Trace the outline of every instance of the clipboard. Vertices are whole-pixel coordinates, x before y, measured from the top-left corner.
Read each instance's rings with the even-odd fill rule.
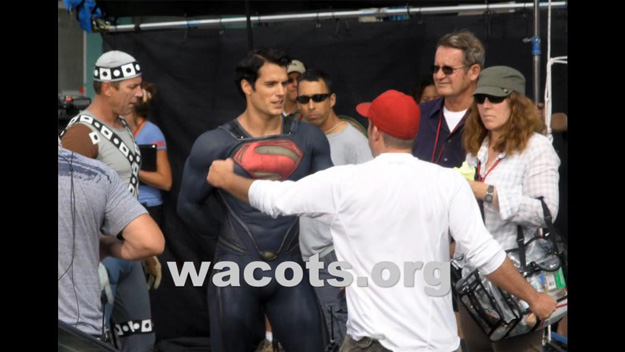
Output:
[[[138,145],[141,155],[141,165],[140,170],[147,171],[157,171],[156,159],[157,145],[155,144],[142,144]]]

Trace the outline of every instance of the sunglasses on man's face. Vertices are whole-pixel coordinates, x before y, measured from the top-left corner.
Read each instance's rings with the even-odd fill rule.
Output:
[[[298,96],[296,99],[298,103],[302,104],[306,104],[312,99],[314,103],[315,102],[321,102],[328,98],[331,95],[326,93],[327,94],[315,94],[311,96],[303,95]]]
[[[488,101],[492,104],[498,104],[504,101],[507,97],[508,96],[503,96],[501,97],[484,94],[475,94],[474,96],[474,100],[475,100],[477,104],[484,104],[486,98],[488,98]]]
[[[454,67],[448,66],[444,66],[432,65],[431,68],[433,74],[437,74],[440,69],[442,69],[443,73],[446,75],[451,75],[456,70],[466,67],[467,66]]]

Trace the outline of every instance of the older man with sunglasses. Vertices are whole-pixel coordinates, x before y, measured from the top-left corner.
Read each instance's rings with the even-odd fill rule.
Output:
[[[440,98],[420,104],[421,118],[416,142],[412,149],[413,155],[419,159],[437,164],[444,167],[460,167],[465,160],[466,154],[462,144],[462,138],[465,122],[470,113],[470,108],[473,103],[473,94],[477,86],[477,81],[485,61],[485,51],[482,43],[473,33],[465,30],[446,34],[438,42],[432,69],[433,79],[435,86]],[[453,256],[455,249],[455,244],[452,239],[449,256]],[[456,300],[453,301],[457,319],[459,319]],[[462,339],[464,335],[458,323],[459,334]]]
[[[465,159],[466,153],[462,146],[462,134],[464,127],[464,123],[469,113],[469,109],[473,102],[473,92],[475,91],[478,77],[484,65],[485,57],[485,51],[482,43],[474,34],[468,31],[459,31],[447,34],[439,40],[432,68],[433,78],[437,91],[441,98],[420,104],[421,118],[418,135],[413,150],[413,155],[422,160],[431,162],[446,167],[459,167]]]

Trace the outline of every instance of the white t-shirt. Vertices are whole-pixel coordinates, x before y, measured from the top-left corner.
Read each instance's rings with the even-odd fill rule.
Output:
[[[453,112],[449,110],[445,107],[443,107],[443,114],[444,116],[450,132],[453,131],[460,121],[465,114],[468,109],[456,112]]]

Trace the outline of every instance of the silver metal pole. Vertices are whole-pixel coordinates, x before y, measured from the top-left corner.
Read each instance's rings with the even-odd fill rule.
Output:
[[[86,31],[83,31],[83,65],[82,86],[82,95],[87,96],[87,35]]]
[[[249,0],[245,0],[246,23],[246,27],[248,36],[248,46],[249,50],[253,50],[254,47],[253,42],[253,37],[251,21],[250,9],[249,4]]]
[[[534,103],[536,104],[540,103],[540,67],[541,63],[540,60],[541,56],[540,45],[540,17],[539,0],[534,0],[534,36],[532,39],[533,70],[533,85]]]
[[[438,14],[468,12],[491,10],[503,10],[528,9],[534,7],[536,12],[539,8],[530,2],[525,3],[513,3],[482,5],[468,5],[437,7],[415,7],[395,8],[391,9],[387,8],[371,9],[347,11],[306,13],[260,16],[251,16],[251,22],[259,23],[282,22],[313,20],[321,20],[355,18],[367,16],[384,17],[408,14]],[[111,26],[101,31],[106,32],[126,32],[138,30],[144,31],[149,30],[171,29],[184,28],[207,28],[218,27],[228,24],[245,24],[247,19],[244,15],[239,17],[221,18],[199,20],[150,23],[135,25],[125,25]],[[552,8],[566,8],[566,1],[559,1],[557,2],[552,2]],[[541,9],[546,9],[548,6],[548,2],[544,2],[539,4]],[[534,0],[536,4],[538,0]]]

